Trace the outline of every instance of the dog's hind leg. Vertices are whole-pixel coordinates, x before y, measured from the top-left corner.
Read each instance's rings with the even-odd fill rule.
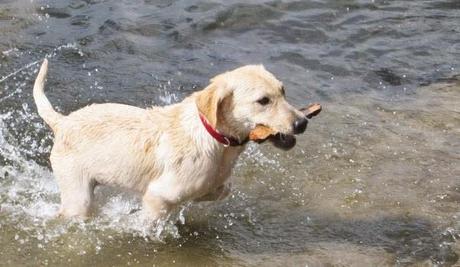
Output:
[[[61,205],[59,215],[65,217],[77,217],[85,219],[89,217],[91,210],[94,197],[94,191],[95,183],[90,179],[79,173],[74,173],[70,171],[63,172],[55,170],[54,172],[57,179],[61,195]]]
[[[60,215],[66,217],[79,217],[84,219],[89,218],[93,202],[94,194],[94,185],[91,183],[79,181],[72,184],[68,184],[62,187],[60,182],[61,200]]]

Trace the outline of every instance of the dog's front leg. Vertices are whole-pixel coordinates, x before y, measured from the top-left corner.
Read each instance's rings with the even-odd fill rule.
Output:
[[[220,186],[213,191],[209,193],[194,200],[194,201],[198,202],[205,201],[212,201],[221,200],[225,198],[230,194],[231,190],[231,183],[226,184]]]
[[[150,183],[143,197],[143,205],[144,209],[149,217],[154,221],[167,219],[170,213],[177,205],[180,199],[174,191],[172,186],[164,182],[169,180],[167,178],[162,180],[163,176],[158,179]]]
[[[175,204],[168,201],[162,197],[161,196],[157,196],[146,193],[143,197],[143,206],[149,217],[152,221],[163,220],[167,219],[171,211],[174,208]]]

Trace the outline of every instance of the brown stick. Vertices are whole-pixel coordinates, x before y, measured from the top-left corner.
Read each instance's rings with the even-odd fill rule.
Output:
[[[312,104],[311,103],[308,107],[302,108],[299,110],[304,113],[307,118],[310,119],[315,116],[319,114],[321,112],[322,108],[320,104],[316,103]]]

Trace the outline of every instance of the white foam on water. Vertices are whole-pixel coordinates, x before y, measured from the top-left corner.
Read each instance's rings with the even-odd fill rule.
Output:
[[[56,215],[58,204],[51,199],[56,196],[58,192],[56,184],[52,179],[51,173],[45,168],[32,161],[26,160],[21,154],[17,147],[9,144],[7,140],[11,137],[7,131],[3,120],[9,114],[0,114],[0,156],[4,158],[7,163],[4,166],[0,166],[0,194],[2,201],[0,204],[0,210],[3,215],[7,215],[8,221],[22,225],[27,229],[28,223],[37,223],[37,221],[42,221],[52,219]]]

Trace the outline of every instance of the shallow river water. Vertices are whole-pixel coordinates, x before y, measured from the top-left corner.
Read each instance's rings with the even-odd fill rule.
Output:
[[[142,1],[66,0],[2,0],[0,6],[0,266],[7,266],[283,266],[451,266],[459,263],[460,239],[460,84],[455,77],[460,68],[460,2],[456,0],[410,1],[357,0],[287,1],[200,1],[146,0]],[[52,140],[51,132],[37,115],[31,92],[39,61],[45,57],[51,61],[46,93],[58,110],[66,113],[94,102],[119,102],[144,107],[174,103],[204,86],[212,75],[249,63],[262,63],[285,84],[288,100],[300,107],[312,102],[322,102],[323,112],[310,123],[306,133],[298,138],[298,145],[287,153],[265,144],[249,146],[234,170],[232,195],[222,202],[184,205],[171,222],[156,229],[146,227],[139,216],[139,197],[111,188],[97,189],[98,214],[88,221],[66,221],[54,218],[59,202],[58,189],[50,170],[48,158]]]

